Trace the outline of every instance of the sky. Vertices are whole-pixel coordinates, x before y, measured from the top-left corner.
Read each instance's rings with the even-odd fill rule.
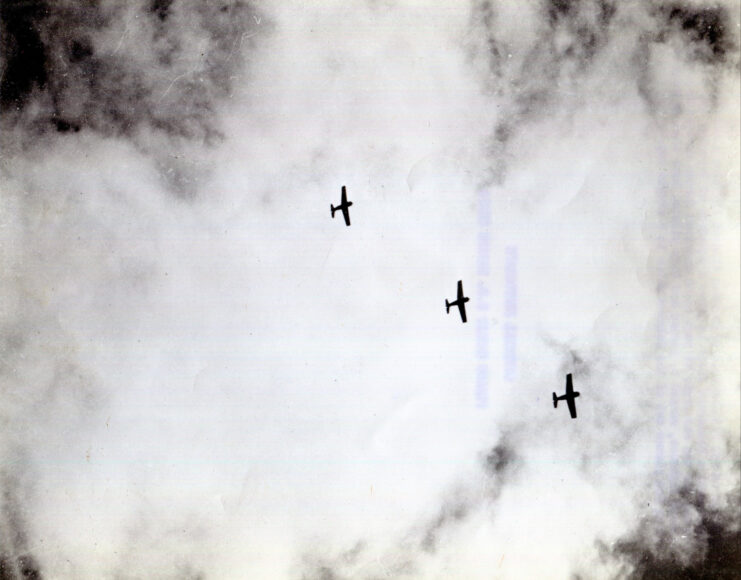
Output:
[[[242,579],[715,578],[741,569],[740,231],[740,2],[579,0],[246,2],[241,0],[5,0],[0,7],[0,273],[0,579]],[[570,373],[578,392],[576,420],[552,401]],[[468,297],[468,322],[444,308],[460,280]],[[344,185],[352,202],[350,227],[329,212]]]

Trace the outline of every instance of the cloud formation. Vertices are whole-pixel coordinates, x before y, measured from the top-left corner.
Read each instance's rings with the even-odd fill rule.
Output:
[[[739,3],[579,0],[449,3],[386,2],[262,3],[167,0],[112,2],[21,0],[2,3],[0,278],[0,418],[0,578],[583,578],[716,577],[739,566],[739,165]],[[581,394],[577,421],[551,405],[551,391],[561,392],[568,372]],[[464,326],[441,307],[461,278],[467,286],[470,323]],[[344,184],[354,205],[350,229],[327,215]]]

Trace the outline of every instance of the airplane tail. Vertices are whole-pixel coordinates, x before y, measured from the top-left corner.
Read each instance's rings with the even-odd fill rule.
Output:
[[[449,310],[451,305],[447,299],[445,301],[446,308],[446,312],[449,313]]]
[[[554,408],[557,408],[558,403],[558,399],[555,392],[552,393],[553,398],[553,402]]]
[[[330,203],[331,211],[331,215],[333,219],[335,215],[335,213],[339,208],[336,207],[331,204]]]

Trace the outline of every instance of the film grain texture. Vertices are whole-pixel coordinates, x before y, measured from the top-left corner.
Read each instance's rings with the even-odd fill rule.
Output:
[[[1,0],[0,13],[0,579],[266,579],[327,580],[528,578],[563,579],[738,578],[741,567],[741,453],[739,348],[740,12],[739,0],[473,0],[467,1]],[[468,298],[468,325],[450,307],[459,279]],[[571,420],[566,401],[553,409],[570,375],[579,416]],[[332,217],[344,187],[352,204],[347,220]]]

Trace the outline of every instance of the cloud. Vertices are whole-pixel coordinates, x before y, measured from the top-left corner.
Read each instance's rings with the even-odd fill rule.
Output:
[[[738,4],[580,1],[436,3],[397,2],[249,3],[230,1],[38,2],[3,3],[2,102],[0,337],[2,490],[0,556],[3,577],[116,578],[478,578],[647,577],[659,573],[711,575],[737,561],[739,465],[738,298]],[[462,325],[441,307],[461,278],[470,297],[470,324]],[[579,419],[550,403],[573,373]],[[328,216],[344,184],[353,203],[351,229]]]
[[[646,504],[646,514],[631,534],[608,545],[598,541],[601,557],[609,564],[617,563],[620,576],[631,578],[686,576],[709,578],[732,574],[738,569],[741,556],[739,552],[739,515],[738,489],[727,496],[727,504],[717,507],[709,506],[707,495],[693,488],[691,484],[686,484],[664,499],[664,505],[652,510],[650,504]]]

